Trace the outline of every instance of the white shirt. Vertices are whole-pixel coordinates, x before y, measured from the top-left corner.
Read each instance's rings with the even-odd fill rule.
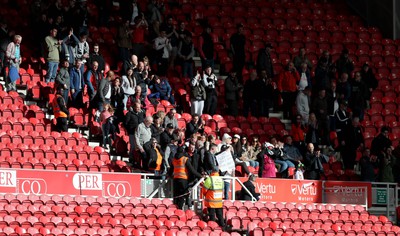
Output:
[[[157,37],[154,41],[154,46],[155,50],[158,50],[163,49],[163,53],[162,58],[169,58],[170,56],[170,52],[172,49],[172,47],[168,39],[166,38],[161,37]]]

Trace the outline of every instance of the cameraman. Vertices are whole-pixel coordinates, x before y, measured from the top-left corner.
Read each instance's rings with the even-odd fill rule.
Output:
[[[307,151],[305,159],[305,164],[306,168],[305,175],[305,179],[315,180],[319,180],[320,178],[320,174],[324,172],[323,165],[321,164],[326,163],[328,163],[329,159],[329,157],[321,153],[320,149],[318,147],[314,149],[314,145],[310,142],[307,146]]]
[[[216,113],[217,103],[217,87],[216,89],[217,84],[217,80],[218,80],[215,74],[213,74],[211,65],[207,65],[204,72],[203,78],[203,82],[205,86],[206,94],[205,108],[204,113],[208,114],[212,116]]]

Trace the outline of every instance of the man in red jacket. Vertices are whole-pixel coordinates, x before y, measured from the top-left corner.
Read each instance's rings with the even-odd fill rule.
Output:
[[[293,62],[289,62],[289,63],[286,68],[282,73],[280,73],[277,81],[277,85],[278,89],[281,93],[281,94],[283,101],[282,108],[284,113],[284,117],[287,118],[291,117],[291,109],[292,107],[295,103],[297,92],[297,84],[299,80],[300,82],[300,78],[299,74],[294,66]]]

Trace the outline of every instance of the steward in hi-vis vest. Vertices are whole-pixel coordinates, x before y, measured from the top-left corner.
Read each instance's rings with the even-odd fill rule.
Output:
[[[222,177],[220,177],[218,171],[214,170],[209,177],[205,179],[203,188],[204,198],[204,204],[208,211],[209,220],[214,221],[217,217],[218,223],[221,227],[225,226],[223,215],[223,198],[224,182]]]
[[[64,90],[62,86],[57,87],[57,92],[52,102],[53,112],[55,117],[57,121],[56,128],[58,132],[67,132],[68,130],[68,124],[69,112],[66,106],[65,100],[64,99],[62,95]]]
[[[178,148],[177,152],[173,158],[171,167],[169,171],[170,176],[173,176],[173,189],[174,203],[179,207],[177,208],[182,209],[185,202],[189,205],[188,182],[189,174],[198,177],[199,179],[203,176],[195,170],[192,165],[184,146]]]

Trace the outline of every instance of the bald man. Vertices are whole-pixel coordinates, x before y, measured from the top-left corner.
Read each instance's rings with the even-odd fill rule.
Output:
[[[100,112],[103,111],[103,104],[106,103],[110,104],[111,94],[111,85],[110,81],[114,80],[115,79],[115,75],[113,71],[109,71],[104,79],[100,81],[99,88],[97,92],[98,102],[98,107],[97,107]]]

